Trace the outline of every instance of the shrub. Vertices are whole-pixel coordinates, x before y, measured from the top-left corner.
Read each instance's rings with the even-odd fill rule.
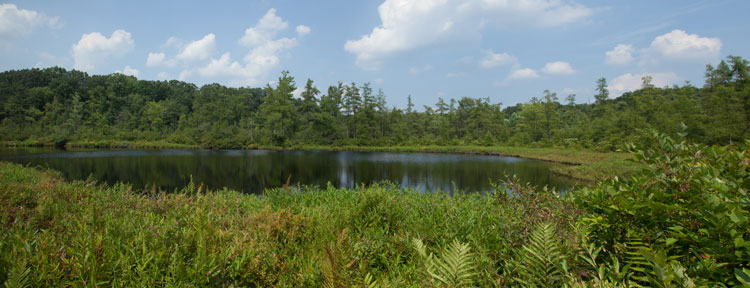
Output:
[[[711,147],[678,141],[657,132],[650,132],[648,145],[629,145],[629,149],[638,161],[646,165],[644,169],[626,180],[615,178],[603,182],[591,189],[585,188],[576,193],[577,202],[588,214],[580,222],[589,226],[591,241],[607,250],[601,257],[632,260],[628,253],[632,250],[632,240],[636,239],[646,248],[660,253],[665,252],[670,260],[675,260],[685,266],[685,273],[702,285],[712,285],[717,283],[738,284],[733,270],[746,268],[750,262],[750,204],[748,196],[750,185],[750,155],[747,149],[749,142],[737,147]]]

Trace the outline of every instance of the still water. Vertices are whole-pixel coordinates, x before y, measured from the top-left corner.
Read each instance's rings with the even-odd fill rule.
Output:
[[[325,188],[328,183],[336,187],[349,187],[385,180],[424,191],[466,191],[471,192],[492,190],[490,179],[499,180],[505,175],[516,175],[524,182],[529,182],[539,187],[547,186],[564,190],[574,185],[573,180],[552,174],[549,168],[559,164],[511,157],[474,155],[417,153],[302,151],[159,149],[151,150],[60,150],[41,148],[2,148],[0,152],[0,160],[35,166],[48,167],[62,172],[67,179],[86,179],[90,177],[99,181],[109,183],[124,182],[132,184],[134,189],[155,187],[165,191],[173,191],[186,185],[192,176],[194,184],[203,183],[208,189],[220,189],[224,187],[248,193],[261,193],[264,188],[279,187],[289,181],[291,185],[315,185]]]

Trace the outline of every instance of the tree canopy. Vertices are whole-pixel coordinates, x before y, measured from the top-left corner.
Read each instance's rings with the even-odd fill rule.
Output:
[[[232,88],[217,84],[199,86],[181,81],[147,81],[120,74],[91,75],[78,71],[59,68],[13,70],[0,73],[0,140],[11,141],[32,140],[45,143],[106,140],[125,141],[158,141],[214,147],[240,148],[256,145],[487,145],[560,146],[601,150],[614,150],[635,137],[641,129],[655,129],[671,134],[679,133],[681,124],[687,125],[688,140],[710,144],[726,144],[750,138],[750,93],[748,61],[738,56],[730,56],[715,67],[706,65],[706,84],[700,88],[687,83],[681,86],[655,87],[650,77],[644,77],[641,89],[611,99],[605,78],[596,79],[596,103],[575,104],[575,95],[568,95],[561,104],[556,93],[546,90],[540,100],[534,96],[529,102],[505,107],[486,98],[437,99],[435,106],[426,105],[418,112],[409,95],[407,108],[388,107],[382,90],[373,88],[370,83],[338,83],[327,88],[324,95],[309,78],[302,87],[300,98],[295,98],[296,82],[288,71],[282,72],[275,87],[253,88]]]

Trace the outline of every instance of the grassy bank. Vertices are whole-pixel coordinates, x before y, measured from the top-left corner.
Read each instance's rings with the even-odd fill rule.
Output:
[[[637,147],[634,157],[646,168],[627,180],[611,179],[562,195],[553,191],[539,190],[510,181],[487,195],[469,194],[421,193],[384,184],[348,189],[303,187],[266,190],[262,196],[247,195],[228,190],[206,191],[191,184],[175,194],[134,191],[127,185],[102,186],[92,181],[66,181],[56,172],[0,162],[0,282],[9,287],[109,286],[336,287],[732,287],[750,287],[750,209],[747,199],[750,176],[750,142],[734,147],[707,147],[679,142],[655,134],[652,146]]]
[[[36,286],[256,286],[319,287],[324,284],[365,284],[373,281],[394,287],[423,286],[433,282],[425,273],[425,260],[413,244],[418,238],[425,246],[427,252],[439,253],[455,239],[472,250],[466,256],[476,274],[471,283],[485,287],[510,279],[499,274],[498,266],[513,258],[536,222],[544,221],[559,224],[561,231],[570,231],[569,223],[575,220],[577,210],[553,192],[540,192],[517,198],[505,197],[505,193],[496,196],[466,195],[451,197],[444,193],[427,194],[380,185],[356,189],[268,190],[262,198],[230,191],[202,191],[200,187],[190,186],[175,194],[144,195],[133,191],[126,185],[103,187],[91,182],[65,182],[55,171],[43,171],[0,162],[0,233],[0,282],[22,276],[24,282]]]

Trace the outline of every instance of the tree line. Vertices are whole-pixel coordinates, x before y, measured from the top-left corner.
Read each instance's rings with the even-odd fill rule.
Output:
[[[210,147],[239,148],[257,145],[289,146],[302,145],[493,145],[583,148],[610,151],[637,137],[639,130],[653,128],[668,134],[687,132],[687,139],[696,142],[724,145],[750,138],[750,90],[747,59],[730,55],[715,67],[707,64],[703,88],[686,82],[683,86],[655,87],[648,76],[643,78],[642,88],[615,98],[609,96],[605,77],[596,81],[596,103],[576,104],[576,94],[568,95],[561,101],[556,93],[546,90],[541,98],[533,97],[527,102],[505,107],[486,98],[438,99],[434,105],[416,109],[409,96],[406,108],[388,107],[384,92],[368,83],[338,83],[321,92],[309,78],[300,89],[300,98],[293,97],[298,85],[288,71],[282,72],[275,87],[253,88],[246,87],[234,88],[217,84],[197,85],[180,81],[147,81],[120,74],[92,75],[59,67],[5,71],[0,74],[0,141],[36,141],[46,143],[65,143],[69,141],[161,141]]]

